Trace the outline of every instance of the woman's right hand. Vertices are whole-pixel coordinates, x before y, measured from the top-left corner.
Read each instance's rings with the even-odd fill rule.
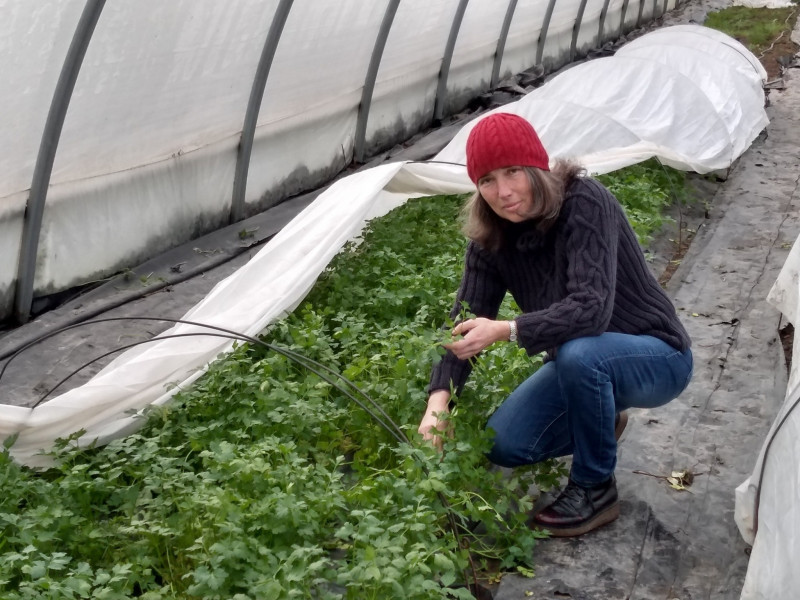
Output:
[[[427,408],[419,426],[418,431],[423,437],[424,440],[430,440],[438,450],[442,449],[443,441],[440,435],[435,434],[433,430],[444,431],[448,429],[448,422],[446,417],[449,412],[449,408],[450,392],[446,390],[437,390],[430,395],[428,399]]]

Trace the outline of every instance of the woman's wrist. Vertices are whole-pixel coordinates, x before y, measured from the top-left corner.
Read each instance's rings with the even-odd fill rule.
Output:
[[[438,390],[433,392],[429,395],[427,405],[429,410],[436,412],[441,412],[449,409],[450,392],[446,390]]]

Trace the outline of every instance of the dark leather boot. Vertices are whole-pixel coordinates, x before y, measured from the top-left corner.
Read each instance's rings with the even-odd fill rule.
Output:
[[[614,433],[615,439],[618,443],[626,427],[628,420],[628,416],[626,410],[616,414],[615,417],[615,426]]]
[[[614,475],[606,482],[590,488],[585,488],[577,484],[570,479],[566,487],[555,501],[538,513],[533,520],[536,528],[548,530],[555,537],[568,537],[581,535],[599,527],[616,519],[619,515],[618,497]]]

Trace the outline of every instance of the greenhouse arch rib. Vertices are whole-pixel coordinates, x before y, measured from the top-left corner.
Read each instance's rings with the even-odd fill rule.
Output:
[[[15,297],[15,318],[20,323],[25,323],[30,319],[38,246],[44,210],[53,166],[63,125],[77,78],[90,41],[105,4],[105,0],[87,0],[72,39],[56,86],[42,137],[33,175],[29,198],[23,220],[23,227]]]
[[[354,144],[354,156],[356,161],[363,162],[365,155],[366,128],[376,81],[381,61],[388,37],[391,30],[400,0],[390,0],[383,18],[373,50],[365,79],[357,120]]]
[[[552,16],[555,6],[556,0],[550,0],[544,17],[538,41],[537,51],[535,63],[537,64],[541,64],[543,56],[546,39]]]
[[[459,32],[469,0],[460,0],[453,21],[444,54],[442,58],[442,62],[436,95],[434,111],[434,120],[440,122],[444,115],[444,107],[446,102],[447,90],[447,82],[454,51]]]
[[[605,0],[600,16],[599,20],[598,31],[598,39],[597,46],[599,47],[603,45],[603,40],[605,21],[607,16],[610,0]]]
[[[569,61],[572,62],[575,58],[577,41],[586,7],[587,0],[581,0],[573,27],[569,55]]]
[[[516,8],[518,0],[510,0],[503,23],[497,46],[490,83],[491,88],[495,88],[498,83],[502,60],[508,35]]]
[[[629,4],[629,0],[624,0],[621,8],[620,15],[619,29],[615,34],[617,37],[622,35],[624,31],[625,23],[625,19]]]
[[[230,219],[231,223],[241,220],[244,216],[244,207],[248,173],[258,116],[271,66],[287,19],[294,0],[282,0],[277,8],[265,42],[254,78],[242,128],[241,139],[238,149],[232,196]]]

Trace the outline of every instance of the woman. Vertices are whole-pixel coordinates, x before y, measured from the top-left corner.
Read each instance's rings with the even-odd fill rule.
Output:
[[[690,340],[672,304],[649,271],[635,235],[614,195],[571,163],[559,161],[550,172],[548,155],[531,125],[516,114],[497,113],[480,120],[467,140],[467,171],[478,190],[466,207],[468,244],[463,276],[451,318],[456,319],[464,302],[477,317],[458,323],[451,333],[462,338],[445,345],[449,351],[432,372],[427,409],[418,430],[426,438],[440,444],[433,430],[442,431],[451,400],[450,389],[461,391],[471,369],[470,359],[497,341],[517,343],[531,355],[547,351],[546,363],[519,386],[489,419],[488,426],[495,435],[490,461],[510,468],[554,457],[573,455],[568,484],[555,501],[534,516],[534,523],[557,536],[581,535],[617,518],[619,511],[614,473],[621,412],[630,407],[653,408],[672,400],[684,390],[692,375]],[[510,292],[523,312],[510,321],[495,320],[505,292]]]

